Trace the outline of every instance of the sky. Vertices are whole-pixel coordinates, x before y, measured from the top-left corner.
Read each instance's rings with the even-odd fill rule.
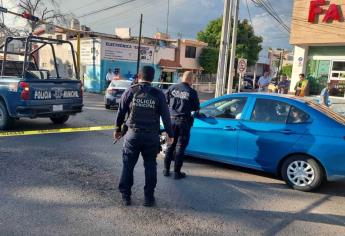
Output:
[[[90,26],[92,30],[105,33],[114,33],[116,27],[130,27],[132,31],[132,35],[138,35],[139,27],[140,13],[143,13],[143,34],[146,36],[153,36],[155,32],[159,31],[166,32],[167,20],[168,0],[136,0],[123,6],[90,16],[80,18],[81,23]],[[172,38],[176,38],[181,33],[183,38],[195,38],[197,33],[205,28],[209,21],[215,19],[223,14],[224,4],[224,0],[170,0],[169,32]],[[267,54],[268,47],[292,49],[289,43],[289,34],[270,16],[262,9],[255,6],[250,0],[240,0],[240,19],[250,19],[245,1],[248,1],[248,4],[253,26],[256,34],[263,37],[263,51],[261,55]],[[113,5],[117,3],[126,2],[127,0],[59,0],[62,13],[71,13],[78,17],[89,12]],[[272,5],[283,20],[289,27],[291,17],[293,0],[266,0],[271,2]],[[4,6],[14,9],[19,0],[4,0]],[[13,24],[13,19],[7,17],[5,23],[9,24]],[[15,20],[14,24],[20,24],[20,21]]]

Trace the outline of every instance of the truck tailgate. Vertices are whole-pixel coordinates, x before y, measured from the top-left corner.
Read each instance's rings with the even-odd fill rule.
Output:
[[[30,96],[28,102],[32,104],[56,104],[57,100],[64,103],[76,102],[78,103],[82,97],[81,82],[78,80],[62,80],[52,79],[50,80],[46,80],[32,81],[28,82],[30,90]]]

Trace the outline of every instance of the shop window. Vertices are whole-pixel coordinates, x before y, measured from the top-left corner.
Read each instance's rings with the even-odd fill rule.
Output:
[[[332,70],[335,71],[345,71],[345,61],[340,61],[342,62],[338,61],[334,61],[336,62],[333,62],[333,66]]]
[[[333,61],[332,67],[331,80],[345,80],[345,61]]]
[[[185,55],[186,58],[196,58],[196,47],[190,46],[186,46]]]

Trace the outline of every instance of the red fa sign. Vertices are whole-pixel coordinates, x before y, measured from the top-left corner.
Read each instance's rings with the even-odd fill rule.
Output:
[[[327,4],[326,0],[312,0],[310,3],[309,14],[308,21],[311,23],[315,23],[317,15],[325,14],[324,19],[323,17],[323,22],[339,21],[339,23],[342,19],[341,7],[335,4],[330,4],[328,8],[328,11],[320,7],[323,6],[327,5]]]

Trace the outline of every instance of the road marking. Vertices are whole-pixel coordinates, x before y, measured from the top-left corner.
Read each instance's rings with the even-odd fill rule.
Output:
[[[95,127],[89,127],[71,128],[53,129],[47,130],[43,130],[23,131],[4,132],[0,132],[0,137],[6,137],[25,136],[39,135],[48,134],[69,133],[82,132],[102,131],[113,130],[115,126],[97,126]]]

